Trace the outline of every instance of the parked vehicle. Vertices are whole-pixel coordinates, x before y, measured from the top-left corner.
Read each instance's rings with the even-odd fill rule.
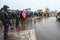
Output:
[[[56,17],[59,21],[60,17],[60,12],[58,12]]]
[[[33,14],[33,12],[31,11],[26,10],[27,17],[31,17]]]

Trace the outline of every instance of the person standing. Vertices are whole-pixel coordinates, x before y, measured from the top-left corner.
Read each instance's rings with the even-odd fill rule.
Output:
[[[3,9],[0,16],[1,16],[1,20],[3,25],[4,25],[4,40],[7,40],[8,38],[8,31],[10,22],[10,18],[8,10],[9,7],[6,5],[5,6],[4,4]]]
[[[20,12],[21,11],[17,10],[16,19],[16,27],[19,27],[20,16]]]

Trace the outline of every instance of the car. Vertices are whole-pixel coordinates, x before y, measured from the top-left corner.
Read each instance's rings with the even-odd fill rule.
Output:
[[[59,21],[60,19],[60,12],[58,12],[56,17]]]

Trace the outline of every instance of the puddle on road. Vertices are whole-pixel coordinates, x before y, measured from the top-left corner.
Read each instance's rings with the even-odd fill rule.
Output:
[[[60,38],[60,22],[55,20],[57,19],[54,17],[50,17],[48,18],[36,19],[28,20],[30,21],[26,22],[24,26],[26,30],[33,29],[37,30],[36,31],[36,34],[37,40],[47,40],[52,39],[50,40],[54,39],[52,40],[57,39],[57,40],[60,39],[59,36]]]
[[[33,19],[32,24],[32,26],[28,26],[31,24],[25,25],[27,26],[26,29],[30,29],[34,28],[35,29],[37,33],[36,32],[37,38],[38,40],[49,40],[49,39],[53,40],[58,39],[56,40],[60,39],[59,36],[60,38],[60,22],[57,22],[55,17],[49,17],[49,18],[37,19]],[[37,36],[37,34],[38,34],[38,35]],[[39,37],[39,35],[40,35],[40,36]],[[42,39],[42,38],[43,38],[44,39]]]

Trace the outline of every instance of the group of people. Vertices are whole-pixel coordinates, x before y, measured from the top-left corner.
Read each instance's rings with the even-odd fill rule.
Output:
[[[1,8],[0,13],[0,20],[4,26],[4,40],[8,40],[8,33],[9,25],[11,25],[10,21],[12,18],[11,14],[12,13],[8,12],[9,8],[9,6],[5,5]],[[23,21],[25,21],[26,17],[26,13],[23,11],[21,11],[21,12],[17,10],[17,12],[15,16],[16,16],[16,27],[18,27],[19,23],[20,20],[23,25]]]

